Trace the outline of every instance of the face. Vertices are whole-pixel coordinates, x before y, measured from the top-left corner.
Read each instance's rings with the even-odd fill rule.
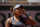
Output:
[[[16,9],[15,8],[14,13],[16,13],[17,15],[21,15],[23,11],[22,10],[20,7]]]

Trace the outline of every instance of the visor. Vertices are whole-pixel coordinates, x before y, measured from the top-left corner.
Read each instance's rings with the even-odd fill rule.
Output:
[[[22,6],[18,4],[12,9],[14,10],[19,7]]]

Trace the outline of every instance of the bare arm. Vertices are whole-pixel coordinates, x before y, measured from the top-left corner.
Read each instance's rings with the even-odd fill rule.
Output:
[[[29,24],[34,25],[36,24],[36,20],[35,22],[34,19],[30,16],[28,16],[29,19],[31,23]]]
[[[25,16],[26,14],[26,18],[23,18],[25,19],[24,20],[26,24],[35,25],[36,24],[36,20],[35,22],[34,20],[29,14],[25,12],[23,16],[24,17],[25,17]],[[28,18],[27,19],[27,17],[28,17]],[[28,21],[29,20],[31,21]]]
[[[36,23],[32,17],[30,16],[28,16],[28,19],[24,18],[24,20],[26,24],[35,25]],[[28,20],[29,18],[29,22]]]
[[[10,27],[10,22],[11,24],[10,19],[10,18],[6,20],[5,27]]]
[[[35,25],[36,23],[32,17],[30,16],[28,16],[28,19],[24,18],[24,22],[27,24],[31,25]],[[29,22],[28,20],[29,18]]]

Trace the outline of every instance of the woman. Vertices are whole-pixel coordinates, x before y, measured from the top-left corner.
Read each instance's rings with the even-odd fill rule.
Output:
[[[37,24],[36,23],[30,15],[23,9],[22,10],[22,5],[18,5],[18,4],[12,9],[13,8],[9,9],[14,13],[13,17],[8,18],[6,21],[5,27],[25,27],[25,24],[33,25]]]

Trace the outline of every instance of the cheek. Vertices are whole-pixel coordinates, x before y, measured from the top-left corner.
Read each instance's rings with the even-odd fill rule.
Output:
[[[19,15],[20,15],[22,14],[18,11],[18,12],[15,13]]]

